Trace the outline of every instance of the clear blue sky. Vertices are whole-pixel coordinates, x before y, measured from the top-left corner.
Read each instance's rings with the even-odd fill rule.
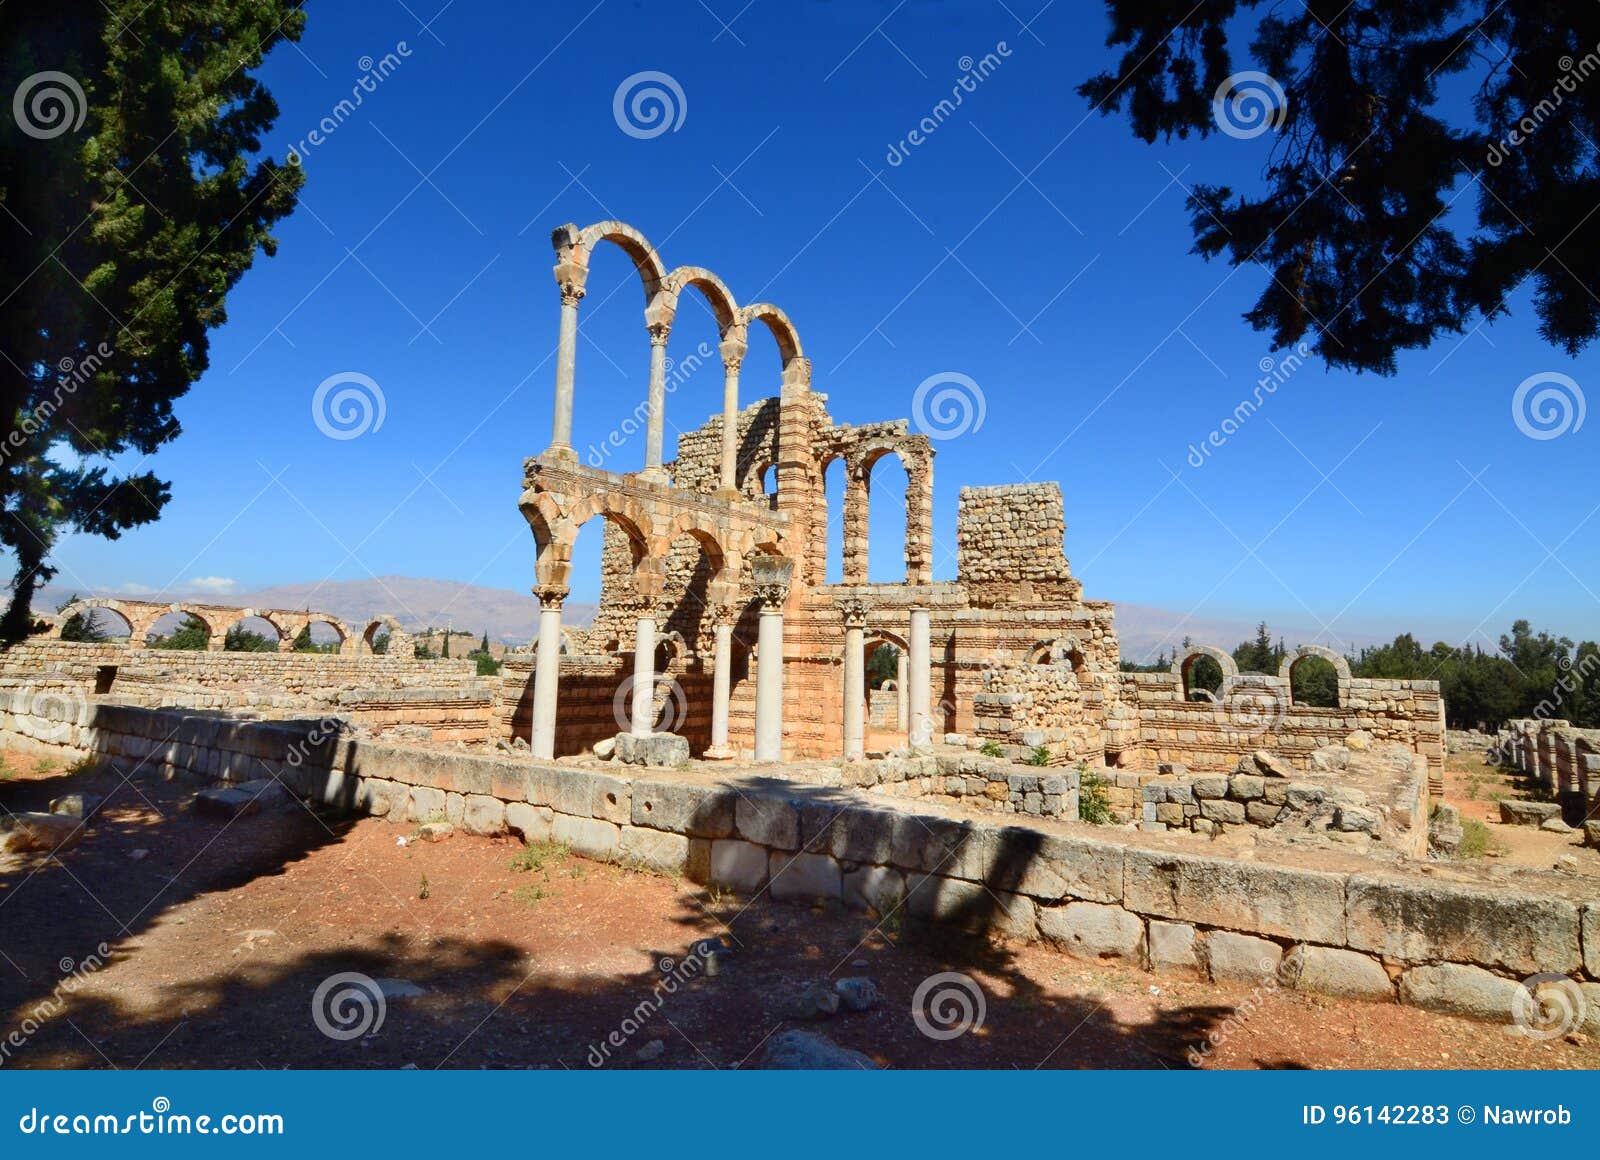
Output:
[[[952,578],[958,487],[1059,479],[1066,499],[1069,554],[1090,595],[1218,616],[1328,625],[1333,634],[1372,626],[1492,639],[1518,614],[1572,635],[1600,636],[1600,541],[1593,468],[1600,417],[1558,439],[1530,440],[1512,422],[1511,395],[1528,375],[1555,370],[1593,384],[1596,355],[1571,360],[1539,342],[1525,298],[1497,325],[1404,359],[1393,379],[1301,368],[1198,469],[1187,457],[1254,389],[1271,344],[1241,321],[1263,277],[1190,256],[1183,188],[1257,173],[1266,139],[1143,146],[1120,119],[1092,115],[1072,87],[1109,61],[1099,5],[1039,2],[777,4],[776,0],[532,5],[463,0],[313,2],[303,42],[276,50],[263,74],[283,110],[269,148],[283,155],[354,89],[370,58],[410,53],[323,143],[308,150],[303,204],[231,297],[206,376],[177,407],[185,433],[153,461],[175,492],[164,519],[113,544],[77,537],[58,552],[61,585],[184,589],[197,577],[242,591],[273,583],[405,573],[527,590],[533,579],[532,539],[515,509],[522,460],[548,443],[558,306],[548,234],[555,225],[621,217],[653,239],[668,263],[710,266],[742,301],[774,300],[794,319],[836,419],[856,423],[909,416],[918,383],[944,371],[971,376],[986,403],[982,427],[936,444],[936,578]],[[645,393],[648,363],[640,290],[619,250],[598,255],[581,316],[576,443],[601,439]],[[350,440],[328,439],[311,419],[312,392],[340,371],[370,375],[386,400],[382,427]],[[669,73],[685,94],[682,125],[651,139],[624,134],[612,113],[618,84],[644,69]],[[956,85],[964,64],[1005,42],[1010,55],[898,166],[885,157]],[[721,374],[714,360],[669,400],[669,438],[719,407]],[[761,333],[743,369],[744,399],[777,393],[778,355]],[[709,312],[687,304],[671,337],[674,358],[717,338]],[[876,504],[874,564],[899,552],[886,504]],[[594,540],[587,534],[576,595],[593,596]],[[620,455],[643,462],[640,439]]]

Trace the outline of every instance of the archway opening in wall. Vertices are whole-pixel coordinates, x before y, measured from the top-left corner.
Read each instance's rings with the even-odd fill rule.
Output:
[[[844,577],[845,523],[845,506],[847,493],[848,467],[843,457],[835,457],[824,468],[824,487],[826,526],[825,545],[826,556],[823,582],[829,584],[843,583]]]
[[[1220,696],[1224,679],[1224,674],[1220,663],[1213,657],[1204,653],[1194,653],[1185,660],[1182,667],[1184,699],[1188,701],[1215,701]]]
[[[868,514],[868,549],[867,578],[871,583],[901,583],[907,579],[905,551],[908,517],[907,500],[909,479],[898,455],[885,452],[870,467]]]
[[[296,652],[333,655],[339,654],[343,648],[344,640],[342,632],[332,621],[321,618],[314,618],[302,627],[296,634],[292,643],[292,650]]]
[[[210,647],[211,627],[208,622],[196,614],[187,612],[168,612],[159,617],[150,627],[147,637],[148,647],[184,651],[205,651]]]
[[[720,416],[723,408],[724,369],[719,348],[721,336],[715,311],[697,286],[687,285],[681,290],[666,352],[664,391],[664,460],[674,462],[688,449],[680,445],[680,436],[703,429],[714,416]],[[696,451],[705,456],[711,484],[715,486],[720,476],[721,450],[719,425]]]
[[[632,258],[619,245],[597,240],[590,252],[584,298],[579,302],[572,440],[580,464],[619,474],[636,473],[645,467],[651,345],[644,314],[647,300],[639,272]],[[560,317],[560,297],[553,281],[541,281],[532,301],[537,309],[546,309],[552,328]],[[547,436],[550,409],[547,405],[534,411],[541,437]],[[663,458],[668,458],[671,428],[664,427]],[[664,415],[672,416],[669,398]]]
[[[380,621],[375,621],[368,625],[363,633],[363,640],[369,652],[374,655],[389,655],[392,639],[392,630],[386,622]]]
[[[228,628],[223,640],[223,651],[234,652],[278,652],[282,637],[278,629],[271,621],[259,616],[244,617]]]
[[[71,614],[62,625],[61,640],[89,643],[114,643],[127,644],[132,638],[132,625],[123,614],[114,609],[101,607],[90,607]]]
[[[778,473],[776,465],[770,465],[762,470],[760,477],[760,490],[765,497],[768,505],[773,510],[778,510]]]
[[[866,747],[869,752],[883,752],[906,744],[909,725],[906,715],[906,692],[901,682],[901,665],[902,651],[896,643],[880,636],[864,642],[866,701]]]
[[[1339,708],[1338,673],[1334,665],[1325,657],[1314,655],[1306,655],[1295,661],[1289,671],[1291,702],[1296,705],[1319,708]]]

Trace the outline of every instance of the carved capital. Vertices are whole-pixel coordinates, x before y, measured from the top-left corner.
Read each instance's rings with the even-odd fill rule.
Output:
[[[653,346],[667,346],[671,327],[671,321],[658,321],[647,324],[650,341]]]
[[[867,617],[873,607],[872,602],[863,598],[853,597],[841,598],[837,603],[837,608],[843,619],[846,628],[864,628]]]
[[[765,555],[752,560],[750,570],[752,591],[765,610],[781,608],[788,596],[792,580],[795,564],[793,560],[783,556]]]
[[[719,345],[719,351],[726,373],[730,375],[737,375],[743,360],[748,350],[748,343],[739,339],[725,338]]]
[[[587,268],[575,262],[561,262],[554,266],[553,271],[564,305],[576,305],[585,295]]]
[[[568,587],[556,585],[537,585],[530,590],[538,598],[542,609],[551,608],[557,609],[561,608],[570,591]]]
[[[740,610],[739,605],[726,601],[718,601],[705,604],[705,616],[715,626],[730,626],[737,622]]]

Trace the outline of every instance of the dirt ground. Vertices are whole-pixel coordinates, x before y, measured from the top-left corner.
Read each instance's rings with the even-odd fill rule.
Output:
[[[1191,1050],[1219,1032],[1205,1067],[1588,1068],[1600,1066],[1600,1048],[1583,1041],[1534,1041],[1499,1028],[1399,1007],[1221,987],[1070,960],[1046,949],[874,921],[855,912],[719,897],[684,881],[578,859],[552,848],[525,854],[519,842],[457,836],[435,844],[413,838],[414,827],[314,813],[305,808],[226,821],[194,814],[191,789],[157,781],[125,781],[111,771],[75,773],[8,755],[0,807],[37,810],[64,792],[87,787],[109,794],[109,805],[76,847],[40,864],[0,868],[0,1033],[21,1028],[23,1045],[5,1047],[0,1067],[589,1067],[612,1031],[626,1038],[601,1061],[605,1067],[752,1067],[776,1030],[806,1025],[891,1067],[1191,1067]],[[413,984],[421,993],[387,999],[381,1024],[351,1040],[329,1038],[312,1015],[318,985],[344,971]],[[960,972],[975,981],[983,1022],[955,1038],[932,1039],[919,1030],[911,1008],[919,985],[940,972]],[[806,984],[852,976],[874,978],[882,997],[871,1009],[808,1025],[785,1014]],[[713,935],[733,948],[714,977],[698,977],[643,1007],[696,941]],[[655,1039],[663,1046],[649,1063],[634,1054]],[[106,966],[89,969],[100,943],[110,947]]]
[[[1531,826],[1508,825],[1501,822],[1500,800],[1551,800],[1536,783],[1513,770],[1485,764],[1481,751],[1471,748],[1446,755],[1444,801],[1457,806],[1464,821],[1471,819],[1484,823],[1489,830],[1486,858],[1501,864],[1545,870],[1557,869],[1600,880],[1600,850],[1584,846],[1584,836],[1581,828],[1569,834],[1550,833]],[[1565,856],[1573,860],[1564,864],[1557,861]]]

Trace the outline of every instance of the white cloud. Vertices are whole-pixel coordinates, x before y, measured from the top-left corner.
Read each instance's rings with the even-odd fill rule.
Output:
[[[122,594],[134,597],[141,597],[153,595],[159,592],[159,589],[128,581],[115,590]]]
[[[216,576],[193,577],[189,582],[189,588],[195,592],[210,595],[224,595],[230,593],[236,589],[237,583],[234,579]]]

